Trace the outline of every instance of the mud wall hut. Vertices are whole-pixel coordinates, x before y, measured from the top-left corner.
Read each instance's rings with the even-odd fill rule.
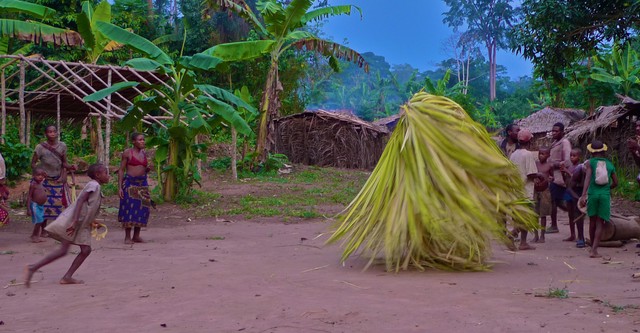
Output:
[[[532,149],[537,150],[539,147],[550,146],[552,141],[551,134],[551,130],[554,124],[559,122],[565,125],[565,131],[568,126],[579,120],[584,119],[586,115],[585,111],[577,109],[571,109],[546,107],[516,122],[521,128],[526,128],[530,130],[534,136]]]
[[[383,127],[377,126],[355,117],[326,111],[319,110],[305,112],[280,118],[275,120],[275,152],[287,155],[291,162],[311,165],[361,169],[373,169],[382,154],[386,143],[388,131]]]
[[[565,137],[570,140],[574,147],[578,147],[586,151],[586,147],[592,140],[596,138],[604,142],[609,147],[608,156],[616,162],[617,166],[630,170],[637,174],[637,168],[626,146],[626,140],[635,135],[635,126],[634,122],[640,118],[640,102],[627,97],[621,96],[621,104],[612,106],[602,106],[598,108],[594,114],[584,119],[573,124],[565,129],[566,133]]]

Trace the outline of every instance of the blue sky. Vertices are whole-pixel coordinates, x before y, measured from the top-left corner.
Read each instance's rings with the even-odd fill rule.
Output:
[[[326,38],[341,43],[346,39],[349,47],[361,53],[369,51],[384,57],[390,65],[399,64],[408,64],[422,71],[436,68],[435,64],[450,57],[442,44],[453,34],[453,30],[442,22],[444,12],[449,11],[443,0],[331,0],[330,5],[350,4],[362,8],[362,21],[356,11],[350,16],[337,16],[329,18],[323,28]],[[521,57],[511,53],[507,50],[500,50],[497,58],[498,64],[506,67],[509,75],[514,78],[525,75],[532,76],[532,65]]]

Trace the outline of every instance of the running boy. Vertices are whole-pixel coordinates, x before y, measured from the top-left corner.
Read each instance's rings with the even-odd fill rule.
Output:
[[[547,184],[553,180],[553,164],[549,162],[550,150],[548,147],[541,147],[538,152],[538,160],[536,164],[538,172],[538,176],[535,180],[534,194],[535,210],[540,218],[540,224],[542,228],[540,232],[540,237],[538,237],[538,230],[534,230],[534,237],[533,242],[540,243],[544,243],[547,223],[547,216],[550,216],[552,207],[551,193]]]
[[[608,150],[607,146],[598,140],[594,140],[587,146],[587,150],[592,154],[592,158],[588,160],[583,190],[579,203],[582,207],[586,204],[590,222],[589,229],[590,238],[592,243],[590,257],[595,258],[601,257],[597,251],[604,224],[609,222],[610,218],[611,198],[611,190],[617,186],[618,182],[614,167],[611,161],[604,157],[604,153]]]
[[[583,191],[583,189],[586,167],[581,161],[582,155],[582,150],[579,148],[573,148],[570,155],[571,166],[568,168],[562,171],[567,187],[567,193],[571,196],[572,200],[568,200],[567,202],[570,230],[570,236],[562,241],[572,241],[576,240],[576,247],[581,248],[585,248],[584,229],[584,214],[581,213],[578,207],[578,201]],[[577,231],[577,240],[576,237],[576,229]]]
[[[61,284],[80,284],[85,282],[74,279],[73,275],[80,266],[91,253],[91,227],[99,211],[101,203],[101,184],[107,184],[110,178],[107,168],[101,164],[93,164],[88,169],[87,174],[92,180],[87,183],[75,202],[70,205],[57,219],[45,228],[50,233],[51,237],[61,242],[60,248],[49,254],[35,264],[26,266],[25,271],[25,286],[30,287],[31,278],[36,271],[42,267],[66,255],[71,245],[74,244],[80,246],[80,252],[74,260],[66,273],[59,282]]]
[[[40,238],[41,234],[44,230],[43,226],[44,218],[44,205],[47,199],[47,194],[43,184],[43,182],[46,177],[46,173],[41,167],[36,167],[33,172],[33,177],[31,181],[27,198],[27,215],[31,216],[32,224],[34,225],[31,237],[30,238],[33,243],[37,243],[45,241]]]

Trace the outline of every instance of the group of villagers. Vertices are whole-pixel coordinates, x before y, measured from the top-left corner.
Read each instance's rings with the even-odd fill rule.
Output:
[[[29,287],[34,273],[44,266],[66,255],[71,245],[79,245],[80,251],[61,280],[60,284],[76,284],[84,282],[74,279],[73,275],[91,252],[91,230],[99,226],[96,220],[102,202],[101,186],[109,182],[110,178],[108,167],[99,163],[90,165],[86,171],[90,180],[74,199],[75,183],[70,184],[67,179],[70,172],[74,183],[73,173],[78,170],[76,165],[69,164],[67,157],[67,145],[59,140],[58,131],[55,126],[47,126],[45,130],[46,141],[37,144],[31,161],[32,177],[27,198],[27,215],[31,217],[33,228],[30,240],[35,243],[44,242],[43,238],[49,237],[61,242],[60,247],[47,255],[39,261],[25,267],[25,285]],[[145,136],[140,133],[133,133],[131,137],[132,147],[124,150],[118,172],[118,193],[120,198],[118,219],[125,231],[124,244],[144,243],[140,235],[141,229],[147,225],[152,203],[148,187],[148,174],[152,168],[145,150]],[[0,195],[6,191],[4,161],[0,154]],[[8,210],[0,209],[0,222],[6,214],[8,220]],[[0,201],[4,205],[8,191]]]
[[[559,233],[557,220],[559,207],[568,213],[570,235],[562,241],[575,242],[578,248],[590,247],[590,258],[599,258],[598,248],[600,244],[602,232],[606,224],[611,222],[611,191],[619,184],[614,165],[606,156],[609,147],[600,140],[593,140],[586,148],[590,158],[584,159],[583,151],[577,147],[572,147],[570,141],[564,137],[564,125],[556,122],[551,129],[553,141],[549,147],[538,147],[537,155],[532,148],[532,132],[513,123],[506,127],[506,137],[500,146],[505,155],[517,166],[524,181],[526,194],[535,204],[535,210],[540,219],[540,231],[534,230],[533,243],[545,243],[547,234]],[[640,120],[635,123],[635,136],[627,140],[627,146],[636,163],[640,168]],[[510,233],[514,238],[520,233],[519,250],[531,250],[536,248],[527,241],[528,230],[516,229]],[[584,222],[585,214],[589,219],[589,239],[584,238]],[[551,217],[551,225],[547,228],[547,216]],[[637,179],[640,186],[640,174]]]

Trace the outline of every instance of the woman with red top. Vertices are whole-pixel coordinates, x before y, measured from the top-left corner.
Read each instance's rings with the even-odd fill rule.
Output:
[[[125,244],[142,243],[144,242],[140,236],[140,232],[141,228],[146,226],[149,218],[150,208],[152,204],[149,191],[147,177],[148,173],[151,169],[145,151],[145,138],[143,134],[134,132],[131,136],[133,147],[125,150],[122,155],[121,164],[118,173],[119,194],[120,200],[118,219],[122,224],[125,229]],[[131,237],[131,229],[134,229],[133,237]]]

